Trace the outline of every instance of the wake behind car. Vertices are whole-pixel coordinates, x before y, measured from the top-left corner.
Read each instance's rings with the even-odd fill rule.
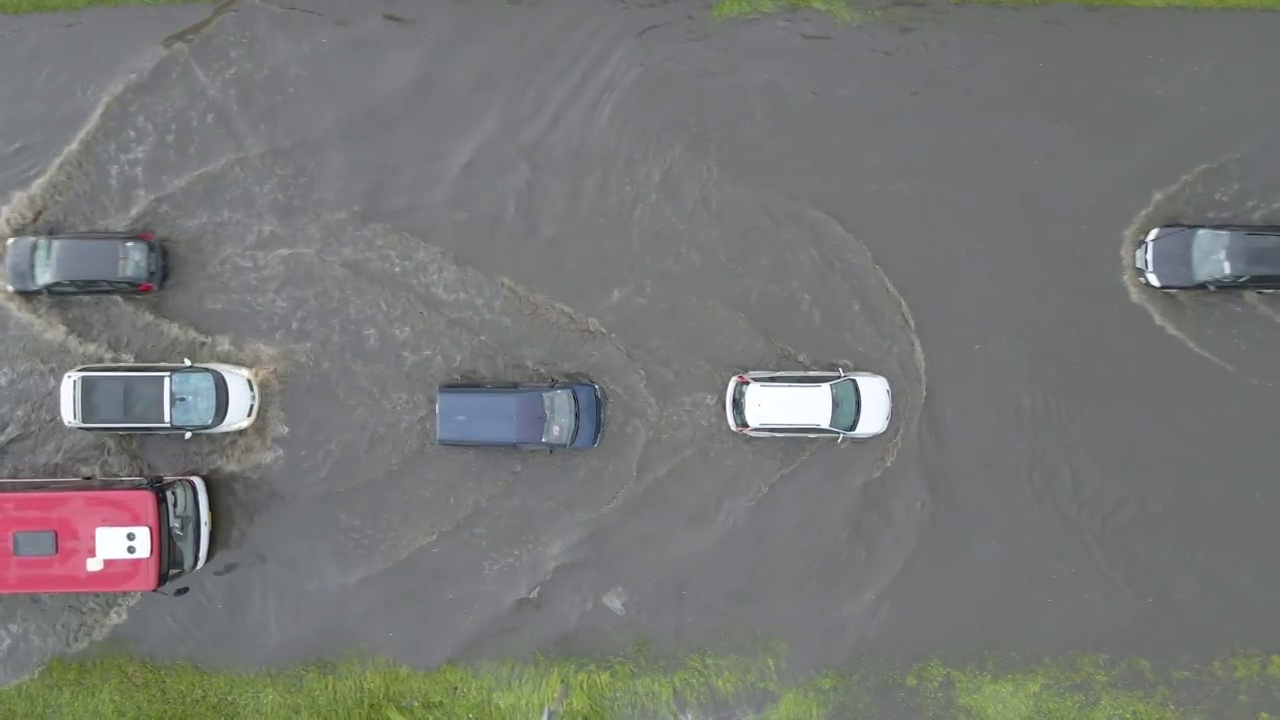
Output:
[[[1193,289],[1243,289],[1259,291],[1272,291],[1280,289],[1280,226],[1206,225],[1171,225],[1152,228],[1135,250],[1134,262],[1139,281],[1151,287],[1166,290]]]
[[[604,400],[598,386],[589,382],[555,383],[546,384],[500,383],[454,383],[441,385],[438,389],[436,407],[436,442],[442,445],[512,447],[522,449],[590,448],[599,444],[603,423]]]
[[[882,434],[888,427],[892,412],[892,398],[888,380],[874,373],[835,371],[754,371],[732,377],[726,392],[725,409],[730,427],[736,432],[755,437],[826,437],[864,439]]]
[[[60,390],[61,419],[69,428],[114,433],[182,434],[189,439],[193,434],[222,433],[244,430],[255,422],[259,406],[258,390],[251,369],[219,363],[195,364],[185,358],[182,364],[124,364],[80,366],[64,374]]]
[[[20,236],[7,238],[5,254],[6,289],[10,292],[25,295],[43,294],[60,295],[141,294],[154,292],[161,287],[165,278],[165,254],[160,242],[148,233],[87,232],[41,236]]]

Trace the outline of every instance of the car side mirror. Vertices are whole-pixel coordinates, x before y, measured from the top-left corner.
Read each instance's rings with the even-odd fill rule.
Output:
[[[191,431],[186,431],[183,436],[184,440],[188,440],[192,438],[193,436],[193,432]]]
[[[193,365],[192,361],[188,358],[184,358],[183,360],[183,364],[188,367],[189,367]]]

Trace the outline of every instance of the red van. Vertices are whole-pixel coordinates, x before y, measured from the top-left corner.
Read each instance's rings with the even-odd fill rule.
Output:
[[[134,592],[155,591],[203,567],[208,557],[211,528],[210,502],[204,480],[199,476],[157,477],[144,478],[92,478],[0,480],[0,594]],[[179,588],[173,595],[185,594],[187,588]]]

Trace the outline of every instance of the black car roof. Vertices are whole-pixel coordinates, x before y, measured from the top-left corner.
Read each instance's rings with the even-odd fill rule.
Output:
[[[93,425],[118,425],[125,424],[161,426],[165,424],[165,413],[168,401],[165,392],[165,377],[156,375],[114,376],[89,376],[79,378],[80,422]]]
[[[120,263],[120,249],[129,239],[114,237],[88,238],[81,237],[73,238],[50,237],[53,246],[53,276],[57,281],[121,280]]]
[[[541,444],[546,420],[542,388],[485,388],[454,386],[442,386],[437,392],[437,443],[519,444]]]
[[[1233,233],[1231,241],[1233,248],[1233,261],[1238,260],[1241,265],[1237,268],[1232,271],[1248,275],[1280,275],[1280,234],[1251,231],[1238,231]]]

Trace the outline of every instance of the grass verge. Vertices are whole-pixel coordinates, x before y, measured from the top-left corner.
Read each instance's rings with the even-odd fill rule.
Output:
[[[1004,672],[992,667],[970,666],[958,669],[947,667],[936,661],[920,665],[907,676],[905,684],[917,697],[921,705],[934,708],[943,707],[960,717],[976,720],[997,720],[1005,718],[1034,718],[1042,720],[1188,720],[1195,716],[1189,708],[1179,707],[1168,688],[1158,683],[1143,663],[1116,663],[1096,658],[1081,658],[1070,661],[1047,663],[1030,670]]]
[[[858,15],[848,0],[716,0],[712,7],[713,16],[718,19],[733,19],[757,17],[783,11],[810,9],[825,12],[839,20],[854,20]]]
[[[845,682],[823,678],[800,684],[784,685],[774,662],[699,654],[672,664],[654,664],[638,657],[595,663],[544,660],[528,663],[496,663],[465,666],[451,665],[426,673],[390,663],[349,663],[252,674],[210,672],[188,665],[160,666],[118,657],[78,662],[55,661],[34,679],[0,692],[0,717],[53,718],[64,720],[115,718],[181,720],[284,718],[327,718],[395,720],[474,718],[488,720],[527,720],[539,718],[550,707],[563,719],[606,720],[628,717],[677,717],[687,709],[745,705],[765,709],[762,717],[777,720],[821,720],[850,695]]]
[[[1143,661],[1085,657],[1021,667],[1009,660],[957,666],[938,661],[922,663],[903,675],[887,672],[788,679],[777,660],[705,654],[659,664],[639,655],[592,663],[545,659],[530,662],[451,665],[428,672],[384,662],[353,662],[250,674],[208,671],[189,665],[160,666],[121,657],[55,662],[33,680],[0,691],[0,717],[71,720],[125,717],[138,720],[329,719],[374,720],[537,719],[550,707],[558,720],[610,720],[634,717],[748,716],[760,720],[818,720],[826,718],[941,717],[969,720],[1214,720],[1273,718],[1280,705],[1280,656],[1247,655],[1196,668],[1171,669],[1158,673]]]
[[[126,6],[192,4],[209,4],[211,0],[0,0],[0,14],[12,15],[69,11],[98,6],[111,7]]]
[[[954,4],[983,4],[1017,6],[1037,6],[1057,4],[1151,8],[1170,8],[1212,10],[1251,10],[1280,11],[1280,0],[950,0]],[[859,19],[865,15],[875,13],[869,10],[859,10],[848,0],[715,0],[712,11],[717,19],[751,18],[788,10],[811,9],[825,12],[839,20],[846,21]]]

